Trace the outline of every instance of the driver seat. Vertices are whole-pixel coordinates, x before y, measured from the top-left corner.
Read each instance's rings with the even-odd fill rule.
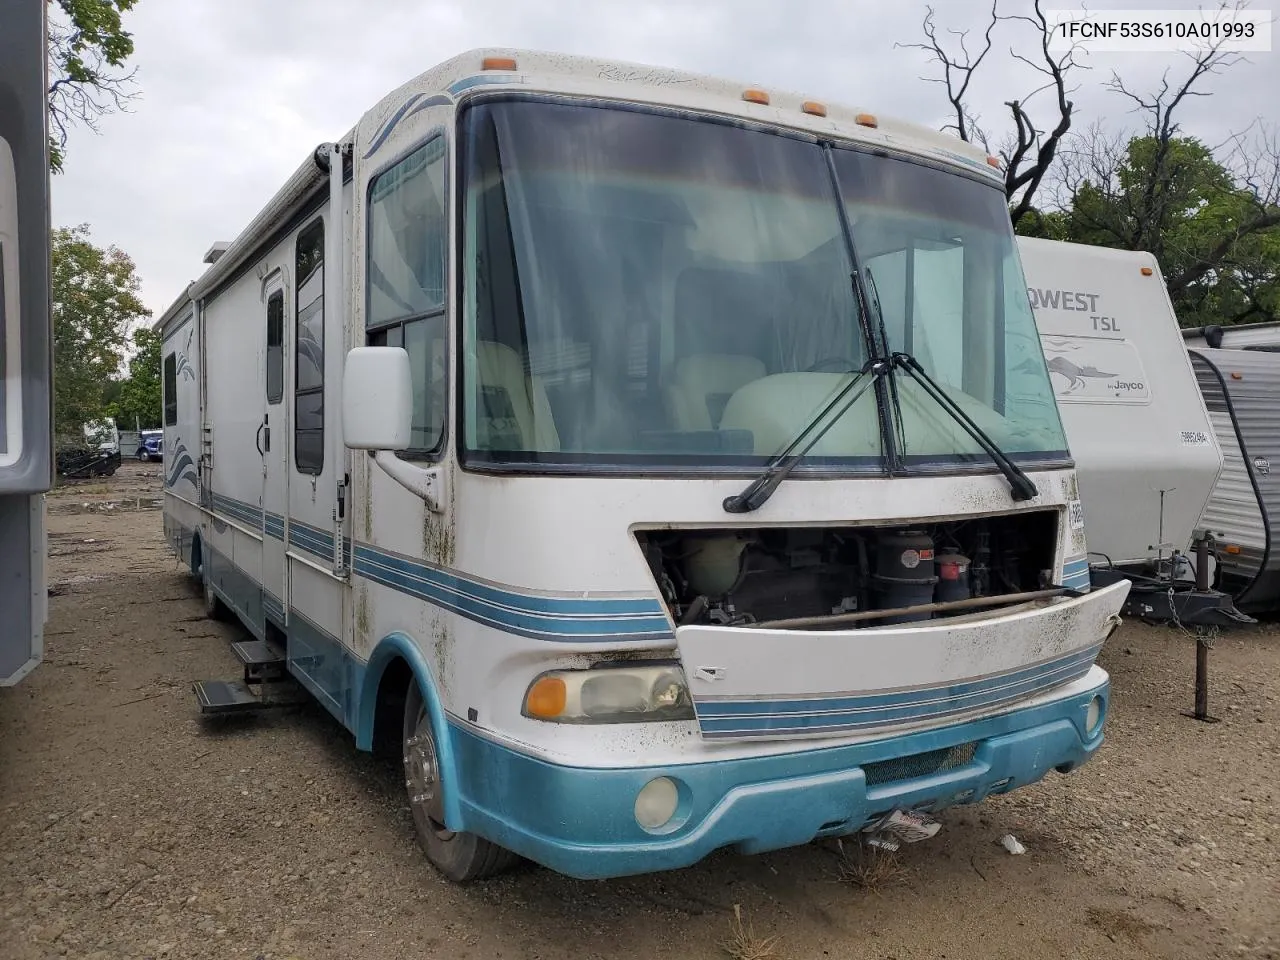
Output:
[[[766,366],[759,358],[736,354],[696,354],[677,361],[670,381],[664,390],[666,404],[673,428],[680,431],[698,431],[717,430],[725,407],[732,395],[743,386],[766,375]]]

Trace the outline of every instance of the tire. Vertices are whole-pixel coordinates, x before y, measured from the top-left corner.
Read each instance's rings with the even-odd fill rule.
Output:
[[[202,588],[203,608],[204,614],[209,620],[222,621],[228,619],[228,609],[214,591],[211,580],[205,574],[203,558],[202,555],[198,571],[198,577]]]
[[[150,458],[146,453],[145,449],[139,448],[136,454],[136,458],[141,462],[148,462]]]
[[[417,680],[411,677],[405,701],[403,732],[403,759],[407,794],[418,841],[432,865],[449,880],[463,884],[493,876],[508,870],[520,860],[517,855],[474,834],[447,830],[443,824],[443,794],[439,776],[434,735]]]

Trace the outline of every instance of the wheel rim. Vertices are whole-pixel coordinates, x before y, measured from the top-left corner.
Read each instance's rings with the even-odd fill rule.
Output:
[[[409,795],[410,805],[416,819],[442,840],[449,840],[454,833],[444,827],[443,799],[440,786],[437,756],[425,705],[419,703],[412,733],[405,743],[404,761],[406,772],[406,785]]]

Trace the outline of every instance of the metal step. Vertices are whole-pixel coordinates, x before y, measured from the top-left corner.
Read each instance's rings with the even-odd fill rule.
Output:
[[[234,642],[231,647],[233,653],[244,666],[244,680],[245,684],[277,682],[287,677],[286,661],[283,654],[279,649],[264,641],[256,640]]]
[[[250,690],[243,681],[230,681],[209,680],[194,682],[193,687],[201,712],[205,714],[222,714],[248,712],[261,708],[264,704],[261,698]]]

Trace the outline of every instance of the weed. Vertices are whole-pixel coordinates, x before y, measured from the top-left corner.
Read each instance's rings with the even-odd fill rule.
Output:
[[[907,870],[899,861],[895,853],[860,842],[847,848],[842,841],[837,840],[840,854],[839,880],[879,896],[885,889],[903,884],[907,878]]]
[[[734,904],[734,917],[730,924],[730,936],[723,944],[724,951],[736,960],[768,960],[775,956],[775,948],[780,938],[775,936],[764,938],[757,937],[749,921],[744,923],[740,904]]]

